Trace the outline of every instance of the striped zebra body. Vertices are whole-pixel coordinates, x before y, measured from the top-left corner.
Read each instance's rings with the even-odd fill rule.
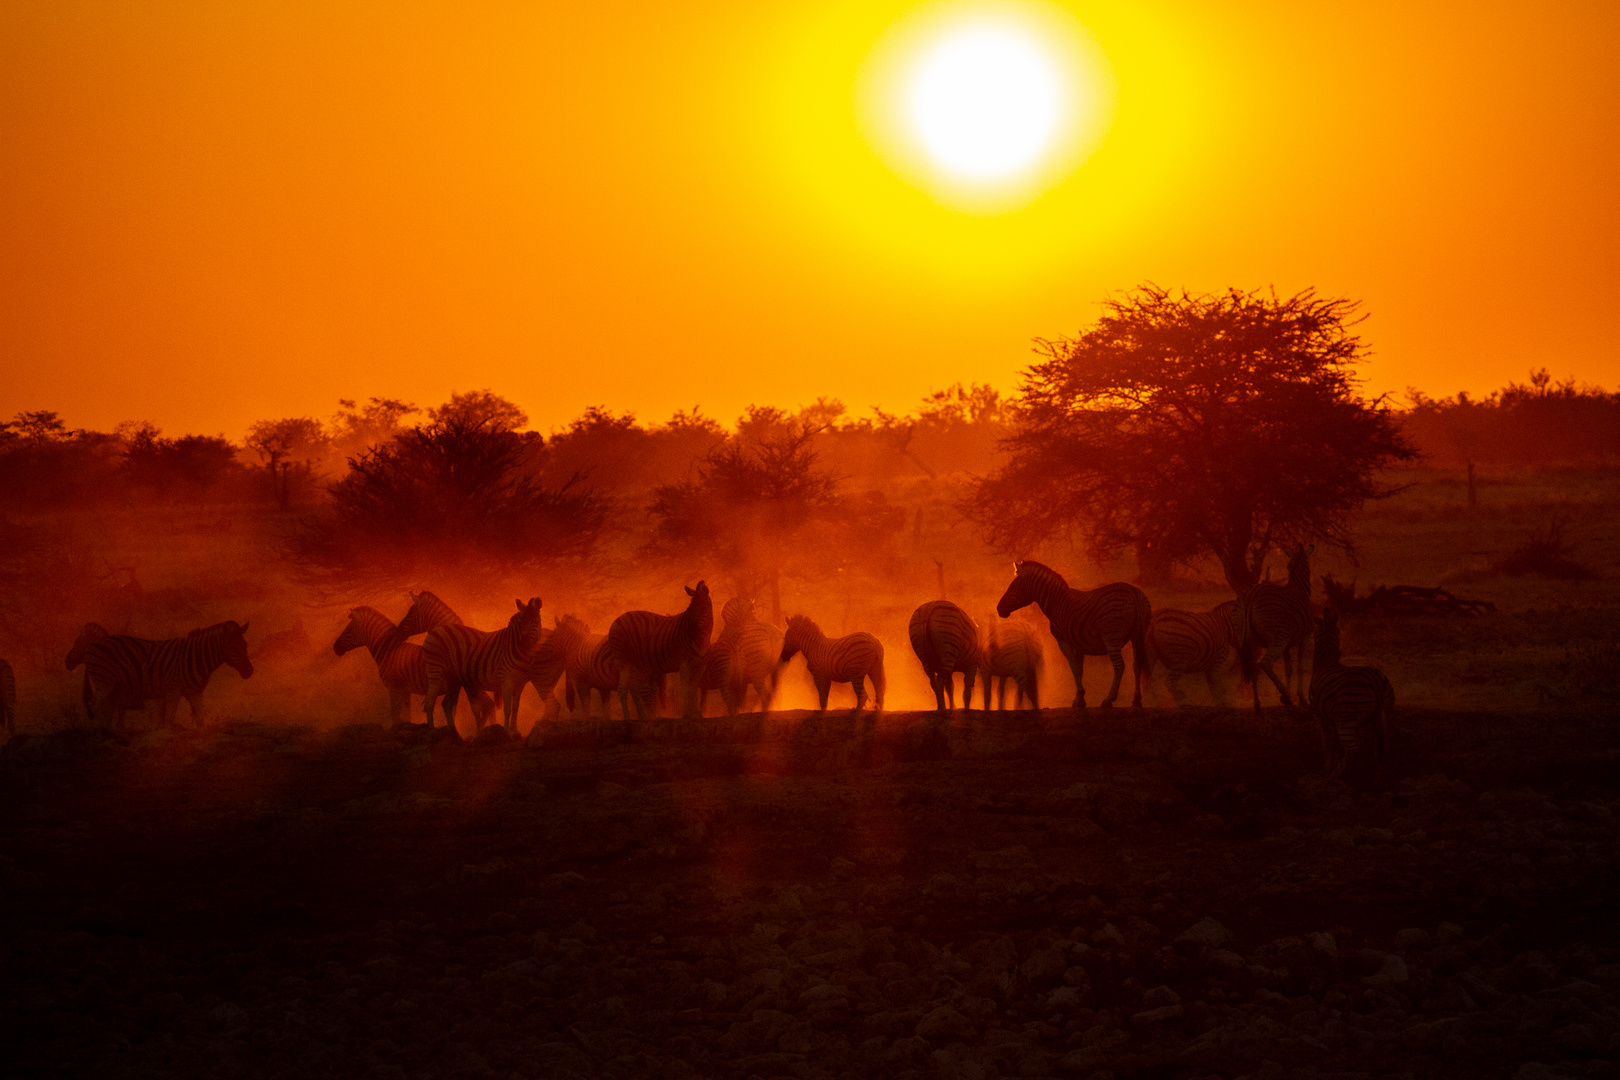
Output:
[[[402,639],[394,622],[372,607],[362,606],[351,610],[348,623],[333,645],[334,654],[341,656],[356,648],[365,647],[376,663],[380,680],[389,693],[391,718],[397,722],[408,722],[411,694],[421,695],[426,692],[426,670],[420,647]]]
[[[1227,601],[1204,613],[1189,612],[1177,609],[1161,609],[1153,612],[1146,637],[1145,673],[1150,681],[1156,667],[1164,666],[1166,687],[1179,707],[1187,704],[1186,696],[1179,684],[1180,677],[1187,674],[1203,674],[1208,685],[1212,700],[1222,701],[1222,694],[1217,681],[1217,674],[1226,664],[1238,642],[1232,616],[1235,601]]]
[[[0,657],[0,718],[3,722],[6,732],[10,735],[15,733],[16,707],[17,698],[15,672],[9,661]]]
[[[107,635],[88,644],[83,655],[93,693],[92,716],[110,708],[116,710],[115,728],[122,723],[124,712],[149,700],[159,700],[161,722],[167,725],[175,705],[182,696],[190,703],[193,723],[201,724],[201,696],[215,669],[228,663],[245,679],[254,674],[244,637],[249,625],[229,621],[193,631],[184,638],[152,640],[123,635]]]
[[[84,663],[86,650],[92,642],[108,636],[109,632],[100,624],[92,621],[85,624],[81,629],[65,658],[66,669],[70,671],[74,670]],[[81,698],[88,717],[92,717],[93,695],[88,668],[82,678]],[[122,708],[142,708],[142,702],[138,699],[127,703]]]
[[[964,708],[970,709],[975,678],[983,662],[978,636],[978,627],[962,608],[946,599],[925,602],[915,610],[909,621],[908,633],[913,649],[921,663],[936,697],[937,708],[941,713],[954,708],[954,674],[961,671],[964,681],[963,692]],[[988,701],[988,679],[986,679],[986,701]]]
[[[589,627],[571,614],[557,618],[553,629],[543,636],[541,643],[535,650],[528,667],[528,679],[539,695],[545,718],[556,717],[561,707],[554,693],[556,686],[565,676],[569,657],[589,635]]]
[[[785,665],[797,652],[802,651],[819,696],[819,711],[825,713],[832,683],[849,682],[856,697],[855,713],[864,709],[866,696],[864,679],[871,678],[876,710],[883,709],[886,681],[883,664],[884,649],[881,643],[869,633],[858,632],[834,639],[827,638],[816,624],[804,615],[790,617],[778,662]]]
[[[1015,623],[997,622],[990,625],[983,672],[983,696],[985,709],[989,709],[992,678],[998,680],[997,707],[1004,710],[1008,679],[1012,679],[1016,692],[1016,706],[1021,709],[1027,697],[1031,709],[1039,709],[1039,681],[1044,664],[1044,651],[1037,635],[1029,628]]]
[[[639,719],[647,718],[654,690],[663,675],[678,673],[681,679],[682,718],[691,718],[696,712],[700,697],[699,687],[704,655],[709,646],[713,623],[713,609],[708,586],[701,580],[695,588],[685,588],[690,600],[686,610],[676,615],[662,615],[648,611],[631,611],[618,616],[609,628],[607,646],[620,669],[619,695],[623,712],[628,717],[630,700],[634,699]]]
[[[618,662],[606,648],[607,635],[588,635],[580,641],[565,663],[566,688],[565,695],[571,712],[575,710],[576,696],[579,710],[588,719],[593,713],[593,692],[601,698],[603,719],[610,719],[610,697],[619,690],[621,680]],[[625,711],[623,718],[628,720],[629,714]]]
[[[492,705],[482,707],[470,696],[477,692],[499,693],[507,732],[515,731],[521,690],[527,682],[528,666],[542,634],[540,597],[532,597],[529,602],[516,601],[517,610],[504,630],[489,633],[461,625],[442,625],[429,632],[423,646],[423,657],[427,672],[427,687],[423,703],[429,727],[433,727],[433,705],[442,696],[446,724],[454,731],[454,713],[459,693],[465,688],[474,707],[475,725],[481,729],[493,710]]]
[[[427,633],[440,626],[451,625],[463,625],[463,621],[449,605],[430,591],[425,590],[419,593],[408,593],[413,603],[398,624],[397,632],[400,640]]]
[[[1369,666],[1345,666],[1340,661],[1340,632],[1337,609],[1329,607],[1315,624],[1310,702],[1322,725],[1325,767],[1334,779],[1345,773],[1354,763],[1364,742],[1372,745],[1375,786],[1380,782],[1386,723],[1393,715],[1395,700],[1392,685],[1379,669]]]
[[[1151,618],[1151,605],[1142,590],[1125,583],[1113,583],[1091,590],[1074,590],[1052,569],[1031,560],[1015,562],[1015,576],[997,606],[997,614],[1003,618],[1020,608],[1036,602],[1049,621],[1051,632],[1068,662],[1076,684],[1075,708],[1084,708],[1083,664],[1085,656],[1107,655],[1113,667],[1113,679],[1109,692],[1100,707],[1110,708],[1117,699],[1124,672],[1122,649],[1127,642],[1132,645],[1135,683],[1133,707],[1140,707],[1146,631]]]
[[[1244,677],[1254,684],[1254,709],[1260,708],[1256,666],[1266,675],[1277,689],[1285,707],[1293,704],[1289,687],[1297,682],[1299,698],[1303,701],[1306,682],[1303,659],[1306,639],[1312,628],[1310,556],[1315,546],[1303,546],[1287,552],[1289,575],[1285,585],[1262,582],[1247,589],[1236,601],[1232,616]],[[1284,662],[1284,679],[1279,681],[1273,666],[1279,655]]]
[[[705,654],[700,675],[698,713],[703,715],[709,691],[720,690],[728,715],[736,715],[746,704],[748,689],[753,688],[759,700],[761,713],[767,711],[774,689],[777,655],[780,648],[780,636],[775,627],[759,621],[755,615],[753,600],[734,596],[722,609],[723,629]]]

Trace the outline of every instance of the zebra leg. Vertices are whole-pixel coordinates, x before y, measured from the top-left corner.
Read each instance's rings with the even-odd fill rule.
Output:
[[[441,708],[448,727],[452,733],[456,733],[455,714],[461,691],[459,684],[452,684],[446,688],[441,704]],[[469,694],[469,704],[474,713],[475,727],[480,726],[475,699]]]
[[[944,690],[938,673],[931,671],[928,674],[931,687],[936,695],[937,711],[946,712],[946,707]]]
[[[1166,666],[1164,676],[1165,684],[1176,706],[1182,708],[1187,706],[1187,699],[1185,691],[1181,688],[1180,681],[1181,673]]]
[[[1085,695],[1083,683],[1083,674],[1084,658],[1083,654],[1075,654],[1067,643],[1060,642],[1060,649],[1070,667],[1076,687],[1076,695],[1073,702],[1073,708],[1080,709],[1086,708]]]
[[[1034,672],[1029,672],[1018,685],[1018,698],[1019,708],[1023,707],[1023,701],[1026,695],[1030,703],[1030,708],[1038,712],[1039,708],[1039,689],[1038,674]]]
[[[866,697],[865,684],[865,676],[857,675],[851,682],[856,701],[853,713],[857,714],[864,709]]]
[[[194,726],[200,730],[203,724],[201,705],[201,693],[200,690],[197,694],[187,695],[187,700],[191,710],[191,714]]]
[[[1258,665],[1260,669],[1271,681],[1278,691],[1283,705],[1291,707],[1293,703],[1287,688],[1278,678],[1274,669],[1274,663],[1278,654],[1271,646],[1267,646],[1266,650],[1259,660]],[[1258,679],[1255,679],[1255,695],[1256,709],[1259,709],[1258,688]]]
[[[170,726],[172,716],[177,722],[177,717],[173,716],[177,712],[178,695],[168,692],[159,695],[160,726],[166,729]]]
[[[825,713],[830,692],[831,683],[830,679],[824,680],[819,677],[813,678],[819,697],[819,713]]]
[[[1116,645],[1107,647],[1107,655],[1113,669],[1113,678],[1109,693],[1099,705],[1103,708],[1111,708],[1117,699],[1124,672],[1124,664],[1122,654],[1122,646]],[[1140,705],[1139,696],[1136,704]]]
[[[874,689],[875,709],[880,712],[883,708],[886,689],[886,678],[885,671],[880,658],[878,663],[868,674],[872,681]]]
[[[971,711],[972,707],[972,693],[977,673],[977,668],[971,667],[964,672],[964,709]]]

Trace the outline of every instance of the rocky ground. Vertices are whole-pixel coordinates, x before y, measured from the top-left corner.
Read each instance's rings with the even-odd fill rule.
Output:
[[[472,744],[415,729],[230,726],[119,742],[83,732],[13,739],[0,753],[0,1035],[11,1075],[378,1077],[957,1077],[1611,1076],[1620,1057],[1620,894],[1616,821],[1620,740],[1606,712],[1533,716],[1404,714],[1381,790],[1323,781],[1314,729],[1283,712],[1060,712],[832,717],[554,724],[523,744],[490,732]]]

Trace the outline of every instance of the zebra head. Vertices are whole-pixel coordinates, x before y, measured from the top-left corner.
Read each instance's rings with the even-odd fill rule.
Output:
[[[1059,589],[1067,587],[1062,577],[1048,567],[1032,560],[1021,560],[1014,563],[1015,576],[995,608],[999,617],[1005,618],[1015,611],[1043,598],[1055,587]]]
[[[697,652],[701,653],[709,645],[713,624],[713,615],[712,600],[706,582],[700,580],[695,587],[686,587],[685,591],[691,599],[686,614],[690,623],[690,632]]]
[[[796,615],[788,618],[787,627],[778,664],[785,664],[798,652],[803,650],[812,643],[823,636],[819,627],[805,615]]]
[[[519,655],[526,656],[531,654],[542,639],[543,621],[541,614],[541,598],[533,597],[526,603],[520,599],[515,601],[517,611],[511,618],[508,625],[515,631]]]
[[[333,650],[336,655],[342,656],[352,649],[372,646],[386,633],[393,628],[391,622],[373,608],[362,606],[351,610],[349,620],[344,630],[333,644]]]
[[[97,622],[88,622],[80,631],[73,645],[67,654],[65,661],[67,670],[73,670],[83,663],[85,658],[85,651],[89,645],[100,638],[108,636],[108,631]]]
[[[249,657],[245,636],[249,623],[239,624],[233,621],[228,621],[219,625],[220,637],[223,647],[223,661],[238,671],[243,680],[249,678],[254,674],[254,667]]]
[[[1296,586],[1302,583],[1308,591],[1310,586],[1310,557],[1314,550],[1314,545],[1302,545],[1295,549],[1284,549],[1284,553],[1288,556],[1288,583]]]

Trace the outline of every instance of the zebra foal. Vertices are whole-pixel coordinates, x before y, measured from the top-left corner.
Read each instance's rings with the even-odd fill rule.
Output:
[[[236,669],[244,680],[252,676],[254,669],[247,653],[245,634],[250,624],[228,621],[192,631],[184,638],[156,640],[109,634],[88,643],[84,649],[83,657],[93,698],[91,717],[109,708],[115,710],[114,730],[121,726],[126,709],[141,707],[148,699],[160,701],[160,720],[166,727],[180,698],[188,700],[194,724],[201,725],[201,696],[215,670],[225,663]]]
[[[978,627],[962,608],[948,600],[933,600],[920,605],[911,616],[907,629],[910,641],[935,693],[938,712],[954,710],[954,673],[962,672],[964,708],[970,709],[975,678],[983,663],[978,637]],[[988,705],[989,680],[987,676],[984,682],[986,709]]]
[[[984,709],[989,710],[992,678],[998,680],[997,708],[1004,710],[1008,679],[1012,680],[1016,689],[1015,706],[1021,710],[1026,697],[1032,709],[1039,709],[1039,682],[1044,666],[1044,652],[1040,640],[1030,628],[1004,621],[990,623],[984,665],[982,670]]]
[[[1181,676],[1188,674],[1203,674],[1213,701],[1220,703],[1224,700],[1216,676],[1238,644],[1232,616],[1235,601],[1227,601],[1204,613],[1189,612],[1177,609],[1160,609],[1152,613],[1146,636],[1145,674],[1150,682],[1155,669],[1162,665],[1165,670],[1165,684],[1178,707],[1187,705],[1186,696],[1179,683]]]
[[[1296,670],[1299,697],[1303,699],[1306,687],[1303,658],[1306,638],[1312,628],[1310,558],[1314,545],[1284,550],[1289,557],[1287,582],[1282,585],[1262,581],[1244,591],[1235,602],[1232,617],[1244,678],[1253,684],[1254,708],[1260,710],[1256,667],[1263,671],[1278,690],[1284,707],[1293,705],[1288,686],[1295,683]],[[1284,678],[1279,682],[1273,666],[1279,655],[1284,662]]]
[[[635,700],[638,717],[645,720],[656,684],[665,674],[680,673],[683,718],[691,718],[696,710],[704,654],[709,645],[713,626],[713,610],[709,587],[701,580],[696,587],[685,587],[689,600],[687,610],[675,615],[662,615],[648,611],[631,611],[618,616],[610,626],[606,646],[620,670],[619,692],[622,710],[628,718],[630,698]]]
[[[832,682],[849,682],[856,697],[855,713],[864,709],[866,697],[864,679],[871,678],[876,710],[882,711],[886,686],[883,662],[884,651],[881,643],[870,633],[858,632],[831,640],[807,616],[790,616],[778,663],[785,664],[802,651],[819,696],[819,712],[825,713]]]
[[[1315,623],[1310,691],[1311,707],[1321,721],[1324,746],[1324,766],[1335,779],[1351,768],[1364,742],[1372,744],[1375,787],[1380,782],[1386,722],[1392,717],[1395,701],[1392,685],[1379,669],[1371,666],[1348,666],[1341,664],[1340,631],[1337,609],[1329,606]]]
[[[1109,709],[1117,699],[1124,672],[1122,649],[1126,643],[1132,644],[1135,681],[1133,707],[1140,707],[1145,634],[1151,617],[1151,605],[1142,590],[1125,583],[1111,583],[1089,591],[1070,588],[1059,573],[1030,559],[1015,562],[1015,576],[997,605],[997,614],[1003,618],[1032,602],[1038,605],[1049,620],[1051,631],[1070,667],[1077,688],[1073,708],[1085,708],[1083,669],[1085,655],[1107,655],[1113,667],[1112,686],[1100,706]]]

